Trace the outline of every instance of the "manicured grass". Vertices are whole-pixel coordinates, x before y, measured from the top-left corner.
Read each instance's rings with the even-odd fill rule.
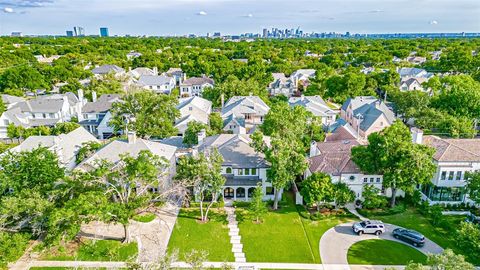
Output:
[[[469,252],[461,249],[457,246],[455,236],[455,231],[458,226],[465,218],[464,216],[443,216],[441,222],[445,222],[444,226],[433,225],[429,220],[414,209],[409,208],[405,212],[393,215],[383,216],[368,215],[368,218],[381,220],[384,222],[415,230],[423,234],[428,238],[444,248],[452,249],[455,253],[464,255],[468,258]],[[480,261],[469,260],[476,265],[480,264]]]
[[[374,240],[367,240],[356,243],[349,248],[348,255],[348,263],[351,264],[374,265],[405,265],[410,262],[421,263],[426,263],[427,256],[415,249],[404,244],[395,242],[394,241],[373,239]]]
[[[315,221],[303,218],[299,215],[295,207],[291,194],[288,194],[285,201],[281,203],[280,209],[276,211],[269,211],[265,216],[262,223],[258,224],[254,223],[245,208],[237,208],[237,218],[239,225],[242,244],[244,245],[243,249],[249,262],[278,262],[301,263],[320,263],[319,246],[319,242],[321,237],[325,231],[334,226],[349,221],[345,218],[333,217],[327,217],[321,220]]]
[[[156,215],[152,213],[144,213],[137,215],[133,217],[133,220],[144,223],[148,223],[152,221],[156,218]]]
[[[209,221],[206,223],[199,222],[200,212],[196,209],[181,209],[171,236],[168,247],[168,251],[171,252],[176,249],[179,253],[180,259],[184,260],[184,255],[192,250],[208,251],[208,261],[234,261],[233,253],[231,251],[232,247],[228,233],[226,215],[223,210],[212,209],[209,214]]]
[[[118,241],[110,240],[95,240],[97,241],[88,240],[77,246],[73,245],[66,248],[60,248],[54,251],[48,251],[46,256],[41,259],[47,260],[62,261],[72,261],[76,260],[81,261],[130,261],[136,257],[138,253],[137,243],[133,242],[133,243],[124,244]]]

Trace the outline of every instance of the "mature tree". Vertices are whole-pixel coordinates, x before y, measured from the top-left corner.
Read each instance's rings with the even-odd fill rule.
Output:
[[[267,176],[274,188],[274,200],[273,209],[277,210],[278,208],[279,195],[284,188],[295,180],[297,176],[302,174],[307,169],[307,162],[304,153],[304,146],[297,138],[293,138],[292,135],[280,136],[276,132],[271,138],[270,145],[266,145],[262,133],[257,130],[251,137],[253,141],[252,146],[257,150],[255,151],[264,153],[267,161],[269,161],[271,166],[267,172]]]
[[[465,178],[467,183],[466,187],[468,192],[469,198],[474,201],[478,204],[480,204],[480,172],[468,172],[465,174]]]
[[[409,91],[405,92],[397,91],[389,94],[389,96],[395,104],[395,110],[397,114],[403,116],[404,121],[408,121],[412,117],[417,116],[419,112],[421,112],[429,107],[430,103],[430,97],[427,93],[420,91]]]
[[[374,186],[372,185],[366,185],[363,187],[362,194],[363,202],[362,204],[364,208],[369,209],[379,208],[383,207],[387,204],[387,200],[382,196],[380,194],[380,190]]]
[[[221,113],[215,112],[209,115],[209,124],[210,130],[212,134],[218,134],[222,133],[223,125],[223,120],[220,114]]]
[[[107,207],[107,211],[111,213],[109,221],[113,222],[117,222],[123,225],[125,236],[125,242],[130,242],[129,221],[137,212],[135,211],[140,208],[149,206],[152,201],[159,198],[161,194],[153,194],[148,190],[153,187],[163,189],[167,188],[163,186],[162,179],[168,167],[168,163],[165,159],[155,155],[148,151],[143,149],[136,158],[129,155],[123,155],[120,162],[115,166],[111,168],[104,178],[99,181],[100,185],[104,186],[105,193],[113,202]]]
[[[357,146],[352,149],[352,157],[354,161],[363,171],[374,174],[379,174],[383,175],[383,184],[386,188],[390,188],[392,193],[391,202],[392,208],[395,204],[396,195],[398,188],[409,193],[413,192],[415,185],[429,182],[433,176],[436,168],[433,162],[434,149],[424,145],[413,143],[411,137],[409,129],[400,121],[396,121],[393,125],[385,129],[379,133],[372,133],[368,138],[369,144],[366,146]]]
[[[263,193],[261,185],[257,185],[253,193],[249,209],[253,216],[256,222],[256,223],[260,223],[262,217],[267,213],[268,209],[266,204],[263,200]]]
[[[78,151],[76,157],[76,163],[78,164],[95,153],[95,151],[99,149],[102,145],[101,143],[94,141],[90,141],[88,142],[84,142],[81,147]]]
[[[203,130],[207,131],[208,126],[200,122],[194,121],[192,121],[187,124],[187,128],[183,137],[183,143],[191,147],[198,144],[198,134]]]
[[[254,95],[266,99],[268,95],[266,88],[253,79],[243,80],[238,79],[235,75],[231,75],[222,83],[218,84],[213,88],[209,88],[205,89],[202,95],[205,98],[213,102],[213,106],[220,108],[222,100],[222,95],[225,103],[229,98],[235,96],[243,96]]]
[[[464,256],[455,254],[451,249],[447,249],[441,254],[433,254],[428,256],[427,264],[431,266],[431,270],[474,270],[475,268],[471,263],[466,262]]]
[[[434,106],[456,116],[464,116],[472,118],[480,119],[480,82],[475,81],[470,75],[459,75],[457,76],[448,76],[441,79],[442,85],[438,99],[434,102]]]
[[[116,131],[123,131],[127,129],[130,131],[135,131],[137,135],[144,138],[151,137],[165,138],[171,136],[176,135],[177,131],[174,125],[175,118],[180,115],[176,107],[178,102],[176,98],[168,95],[158,95],[149,91],[141,91],[126,95],[120,102],[114,103],[111,110],[112,116],[110,123]]]
[[[6,70],[0,75],[0,90],[13,89],[22,89],[29,90],[44,89],[48,87],[48,83],[45,81],[45,77],[35,68],[31,66],[27,65],[20,65],[22,66],[13,67]]]
[[[422,111],[418,112],[415,118],[415,125],[420,128],[430,133],[438,134],[455,138],[473,138],[477,133],[473,122],[470,118],[463,116],[454,116],[446,112],[431,108],[429,108]]]
[[[458,245],[463,249],[461,250],[466,250],[471,251],[466,255],[470,258],[476,260],[480,259],[480,228],[476,225],[470,222],[461,222],[460,227],[456,233],[456,238]]]
[[[335,203],[335,207],[343,206],[348,203],[353,202],[355,199],[355,193],[351,190],[347,184],[342,182],[338,182],[338,183],[333,184],[334,188],[333,193],[333,198]]]
[[[184,156],[178,160],[176,179],[184,186],[193,187],[195,197],[200,203],[200,209],[201,219],[204,223],[208,221],[208,214],[211,207],[216,202],[226,180],[221,173],[221,166],[223,162],[223,158],[216,148],[215,148],[207,154],[200,153],[198,156]],[[208,197],[210,197],[210,201],[205,209],[204,202]]]
[[[331,201],[333,198],[335,190],[330,177],[328,174],[315,172],[304,180],[302,183],[300,192],[307,205],[311,206],[316,205],[317,211],[319,211],[322,203],[327,201]]]
[[[52,134],[54,135],[65,134],[69,133],[81,126],[77,123],[71,122],[60,122],[62,123],[58,123],[52,128],[51,133]]]

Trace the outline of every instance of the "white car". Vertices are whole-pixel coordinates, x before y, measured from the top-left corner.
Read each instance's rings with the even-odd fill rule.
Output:
[[[379,235],[385,232],[385,226],[382,221],[372,220],[365,220],[363,221],[354,223],[352,227],[353,230],[356,234],[361,235],[365,233],[370,234],[374,234],[378,236]]]

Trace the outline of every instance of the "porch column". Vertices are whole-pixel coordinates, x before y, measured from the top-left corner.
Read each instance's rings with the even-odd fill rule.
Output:
[[[232,187],[234,192],[234,196],[233,199],[236,200],[236,188],[234,188]]]

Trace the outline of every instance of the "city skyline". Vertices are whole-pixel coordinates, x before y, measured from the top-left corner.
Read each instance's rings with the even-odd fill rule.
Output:
[[[305,33],[311,32],[370,33],[467,32],[480,32],[480,3],[474,0],[442,1],[425,0],[419,1],[396,0],[388,1],[369,0],[361,1],[346,0],[338,1],[325,1],[301,0],[293,2],[266,0],[259,1],[221,0],[186,0],[164,1],[142,0],[133,1],[92,0],[87,4],[79,0],[68,1],[64,0],[7,0],[0,3],[3,12],[0,16],[0,29],[3,36],[12,32],[22,32],[28,35],[64,35],[66,29],[78,25],[84,26],[86,35],[98,35],[100,27],[108,27],[111,35],[183,35],[190,34],[203,35],[207,33],[220,32],[227,35],[246,33],[262,33],[263,28],[294,28],[301,27]]]

